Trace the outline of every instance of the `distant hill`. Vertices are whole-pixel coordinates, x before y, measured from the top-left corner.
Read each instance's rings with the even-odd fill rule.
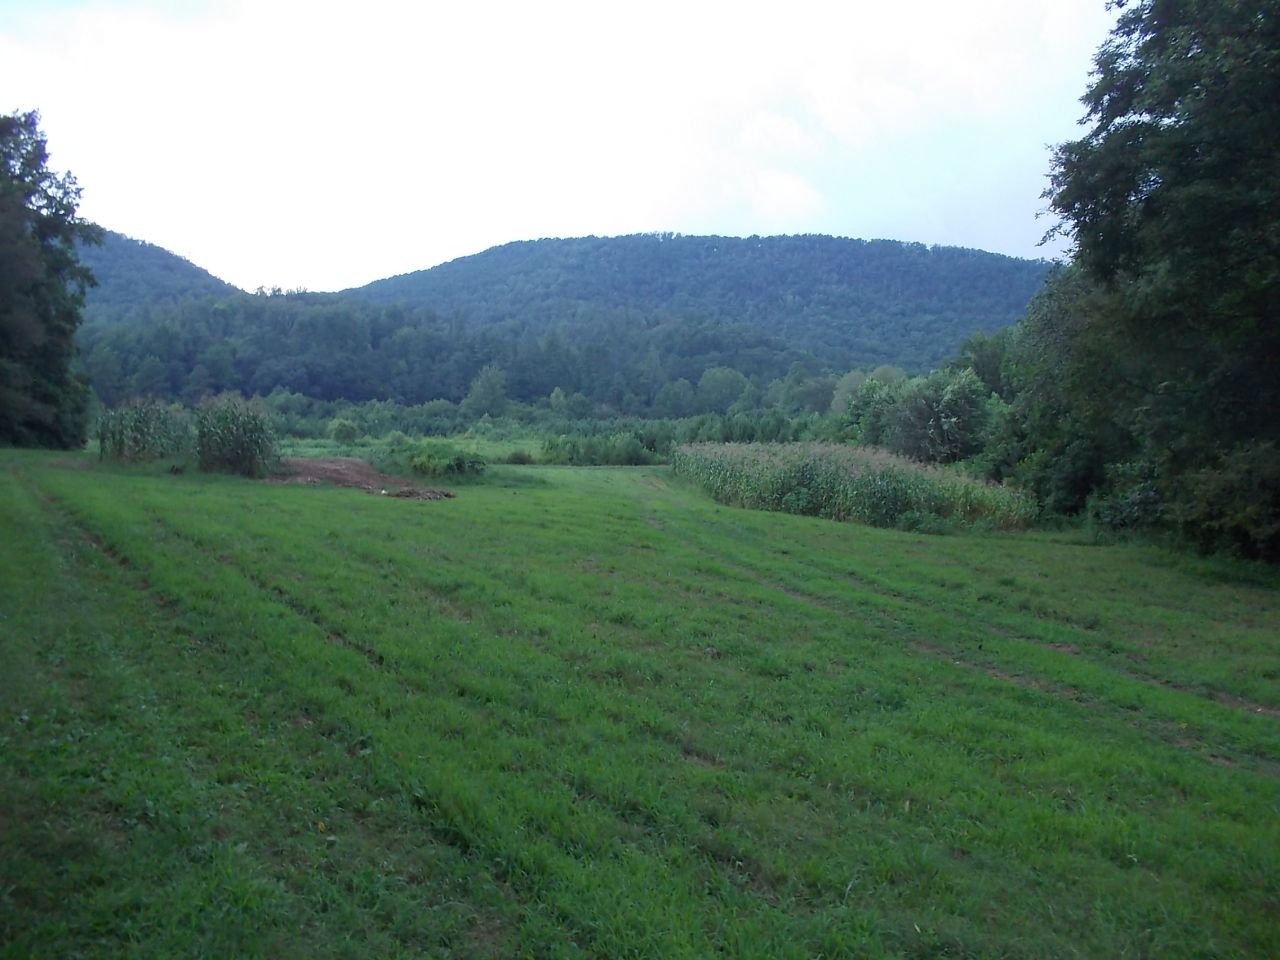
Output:
[[[91,268],[99,284],[86,294],[85,322],[117,322],[138,314],[146,308],[168,306],[184,301],[233,296],[241,291],[181,257],[155,245],[111,231],[105,231],[101,246],[88,245],[80,248],[80,260]]]
[[[608,238],[548,239],[511,243],[426,270],[385,279],[343,293],[379,304],[407,303],[480,325],[515,323],[536,332],[596,314],[624,311],[647,320],[675,317],[740,325],[813,355],[832,369],[892,363],[911,370],[925,370],[946,358],[960,341],[977,330],[991,331],[1016,321],[1048,272],[1048,264],[968,249],[879,240],[870,241],[815,235],[740,238],[647,234]]]
[[[84,366],[101,398],[110,405],[133,393],[195,400],[211,390],[266,394],[279,389],[321,400],[459,401],[486,364],[502,369],[507,398],[528,402],[544,400],[556,389],[615,409],[641,413],[686,408],[689,390],[710,370],[735,371],[752,384],[750,396],[767,405],[779,396],[801,396],[807,379],[817,384],[807,405],[821,410],[821,395],[841,372],[889,364],[920,373],[947,359],[965,338],[1018,320],[1049,269],[1047,264],[972,250],[815,236],[733,238],[657,235],[520,242],[338,294],[246,294],[158,247],[108,233],[106,245],[83,253],[101,284],[90,292],[82,334]]]

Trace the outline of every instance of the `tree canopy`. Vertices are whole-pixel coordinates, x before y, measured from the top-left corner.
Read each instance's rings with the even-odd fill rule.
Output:
[[[1085,96],[1088,131],[1056,149],[1048,198],[1074,244],[1074,296],[1041,303],[1037,337],[1040,369],[1063,371],[1063,376],[1036,375],[1060,391],[1075,423],[1107,423],[1111,437],[1093,447],[1109,449],[1116,476],[1141,477],[1140,486],[1158,492],[1165,518],[1208,545],[1228,543],[1270,556],[1280,550],[1280,238],[1280,10],[1273,0],[1119,0],[1120,18],[1096,56],[1092,82]],[[1052,315],[1059,337],[1045,337],[1044,317]],[[1127,444],[1116,444],[1116,431],[1127,433]]]
[[[279,388],[327,401],[385,399],[413,405],[439,398],[460,402],[486,364],[502,369],[509,401],[536,402],[559,388],[573,405],[603,405],[628,412],[721,410],[751,400],[800,362],[809,379],[890,363],[925,371],[974,329],[994,329],[1015,321],[1047,270],[1047,265],[975,251],[820,237],[729,238],[648,236],[539,241],[507,245],[427,271],[342,294],[251,295],[232,290],[191,264],[150,246],[109,234],[103,247],[86,256],[101,283],[85,301],[84,364],[102,401],[110,406],[134,393],[196,400],[208,393],[229,390],[265,394]],[[829,406],[832,384],[791,383],[789,402],[798,410]],[[686,403],[681,382],[700,390]]]
[[[84,442],[88,387],[71,369],[84,291],[94,281],[90,272],[77,260],[76,242],[92,242],[97,229],[76,216],[80,192],[72,175],[49,171],[47,147],[36,112],[0,116],[0,443],[66,447]]]

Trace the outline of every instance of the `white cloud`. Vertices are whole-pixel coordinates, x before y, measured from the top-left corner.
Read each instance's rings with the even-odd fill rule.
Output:
[[[183,6],[107,0],[50,7],[34,2],[0,8],[0,86],[15,100],[0,109],[41,108],[55,165],[72,169],[85,189],[83,211],[105,225],[168,247],[237,284],[333,289],[425,266],[516,238],[650,230],[765,232],[817,231],[960,243],[1031,255],[1045,224],[1033,221],[1048,143],[1071,136],[1092,53],[1110,24],[1101,0],[928,2],[892,7],[859,3],[601,3],[205,2]]]

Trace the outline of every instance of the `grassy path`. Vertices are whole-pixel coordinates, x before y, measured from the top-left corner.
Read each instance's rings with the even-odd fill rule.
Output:
[[[5,453],[0,478],[0,632],[0,940],[10,955],[603,956],[615,957],[1264,956],[1280,955],[1280,578],[1267,571],[1039,536],[931,537],[719,508],[658,470],[520,469],[444,503],[398,502],[355,492],[59,466],[56,459]]]

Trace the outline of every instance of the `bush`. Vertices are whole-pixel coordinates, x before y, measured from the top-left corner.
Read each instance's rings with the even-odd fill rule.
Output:
[[[336,442],[347,444],[354,443],[361,433],[355,423],[348,419],[340,418],[332,420],[329,426],[329,436]]]
[[[1203,551],[1226,549],[1248,557],[1280,563],[1280,446],[1266,441],[1241,444],[1220,457],[1214,465],[1187,472],[1172,489],[1168,511],[1179,532],[1192,541]]]
[[[184,457],[190,454],[192,436],[190,418],[186,410],[177,404],[163,404],[154,400],[141,400],[104,412],[99,418],[96,429],[100,459],[137,462],[154,460],[169,456]]]
[[[660,458],[651,450],[647,449],[640,437],[633,432],[619,432],[601,436],[564,436],[549,438],[544,442],[542,456],[543,462],[565,465],[600,465],[631,466],[652,464]]]
[[[410,467],[415,473],[434,478],[454,478],[475,477],[483,474],[487,465],[485,460],[477,455],[463,451],[448,443],[429,442],[421,444],[410,459]]]
[[[1087,518],[1096,530],[1126,531],[1144,528],[1154,528],[1161,523],[1164,506],[1158,483],[1158,472],[1154,466],[1142,461],[1125,461],[1106,468],[1107,483],[1104,493],[1090,497],[1086,504]]]
[[[236,396],[228,395],[209,400],[202,404],[196,415],[197,446],[200,468],[206,471],[232,472],[251,477],[263,476],[276,459],[275,438],[264,410]]]

